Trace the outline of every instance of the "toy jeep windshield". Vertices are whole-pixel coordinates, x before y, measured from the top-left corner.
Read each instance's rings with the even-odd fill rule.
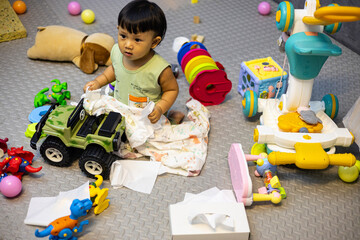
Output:
[[[121,114],[116,112],[112,112],[98,116],[89,116],[83,107],[83,103],[84,99],[81,99],[77,106],[74,106],[53,104],[37,125],[35,134],[33,136],[30,143],[31,147],[36,150],[36,144],[42,134],[46,134],[47,138],[43,142],[40,147],[40,153],[46,162],[52,165],[62,167],[71,165],[74,159],[73,149],[83,149],[79,162],[80,169],[89,177],[95,178],[95,175],[102,175],[104,179],[108,179],[111,166],[117,157],[111,153],[119,150],[122,136],[125,128],[125,121]]]

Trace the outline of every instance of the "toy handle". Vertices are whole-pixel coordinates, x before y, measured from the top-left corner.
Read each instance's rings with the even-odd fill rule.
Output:
[[[328,7],[323,7],[316,10],[314,14],[314,17],[318,19],[329,23],[344,22],[352,22],[360,20],[360,9],[359,7],[339,6],[326,6]]]
[[[256,160],[264,158],[264,156],[262,156],[262,154],[257,155],[245,154],[246,161],[256,161]]]
[[[276,204],[280,203],[282,199],[280,194],[277,192],[275,191],[270,194],[264,194],[254,193],[253,196],[253,200],[254,202],[263,201],[270,201],[275,204]]]
[[[268,156],[268,161],[273,165],[278,165],[291,164],[295,164],[296,160],[296,155],[295,153],[277,152],[271,152]]]
[[[350,153],[347,153],[343,154],[331,154],[327,155],[329,156],[330,165],[344,166],[349,167],[353,166],[356,163],[356,159],[354,155]]]

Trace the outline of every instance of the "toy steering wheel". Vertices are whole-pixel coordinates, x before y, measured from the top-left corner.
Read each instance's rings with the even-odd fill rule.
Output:
[[[339,6],[327,6],[325,7],[319,8],[319,9],[315,11],[314,16],[316,18],[329,23],[342,22],[351,22],[360,20],[360,9],[359,7]]]

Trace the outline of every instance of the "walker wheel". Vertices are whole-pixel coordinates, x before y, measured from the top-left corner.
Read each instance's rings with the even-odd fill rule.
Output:
[[[253,90],[249,90],[245,92],[243,102],[242,100],[243,112],[247,117],[252,117],[256,115],[258,107],[258,100],[257,95]]]
[[[340,23],[339,21],[338,23],[336,23],[324,26],[324,31],[329,34],[333,34],[337,32],[341,29],[342,25],[341,21]]]
[[[294,20],[294,8],[292,3],[288,1],[282,1],[278,6],[276,14],[276,25],[279,31],[286,32],[292,27]]]
[[[339,106],[338,98],[335,95],[331,94],[326,94],[322,99],[325,105],[325,113],[332,119],[333,119],[337,116],[338,112]]]
[[[328,33],[329,34],[333,34],[337,32],[341,29],[342,25],[342,23],[341,22],[337,22],[329,25],[325,25],[324,28],[324,32]],[[335,3],[336,4],[331,3],[333,4],[329,4],[328,6],[335,6],[335,7],[339,6],[339,5]]]

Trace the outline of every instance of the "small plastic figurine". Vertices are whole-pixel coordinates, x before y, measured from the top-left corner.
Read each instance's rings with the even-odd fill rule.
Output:
[[[110,200],[105,198],[108,196],[108,188],[105,188],[101,189],[98,187],[102,184],[103,180],[103,177],[100,175],[96,175],[94,176],[98,179],[94,182],[91,182],[89,186],[90,196],[92,203],[93,201],[93,206],[95,206],[94,211],[95,214],[99,214],[105,210],[109,205]]]
[[[55,83],[52,87],[51,89],[53,93],[50,96],[56,100],[56,102],[60,104],[61,105],[65,105],[67,104],[65,99],[70,99],[71,97],[71,95],[69,91],[66,91],[62,92],[62,90],[67,90],[67,82],[65,82],[61,83],[60,80],[56,79],[53,79],[51,82]]]
[[[3,151],[3,153],[6,153],[7,151],[7,146],[6,142],[8,141],[8,138],[4,138],[6,139],[0,139],[0,149],[4,150]]]
[[[82,232],[83,228],[83,225],[86,225],[90,222],[87,220],[80,222],[80,226],[78,228],[77,226],[79,222],[79,218],[83,216],[87,215],[88,210],[90,210],[92,206],[92,203],[90,199],[85,199],[80,201],[79,199],[74,199],[70,207],[71,213],[69,216],[62,217],[57,219],[50,223],[46,229],[40,232],[37,228],[34,235],[37,237],[42,237],[49,236],[49,239],[53,239],[55,240],[59,239],[78,240],[72,233]]]
[[[51,88],[51,89],[53,93],[48,95],[44,94],[49,90],[49,88],[45,88],[40,91],[40,92],[36,94],[34,101],[34,105],[36,108],[44,105],[51,102],[50,98],[52,97],[55,101],[61,105],[65,105],[67,104],[65,99],[70,99],[71,95],[70,91],[63,91],[62,93],[62,90],[67,90],[67,82],[61,83],[59,79],[54,79],[50,82],[55,83]]]
[[[44,105],[45,104],[50,102],[50,101],[45,93],[50,90],[48,89],[50,88],[45,88],[43,89],[35,95],[34,103],[34,107],[36,108]]]
[[[270,164],[267,158],[267,154],[265,157],[261,159],[262,161],[259,165],[259,163],[256,165],[255,176],[260,177],[260,176],[263,177],[265,176],[265,172],[267,171],[271,171],[274,174],[276,174],[277,170],[277,166],[275,165]]]
[[[20,181],[21,180],[23,175],[28,172],[32,173],[39,172],[42,168],[43,167],[35,168],[31,166],[33,157],[34,157],[34,154],[28,151],[24,151],[22,146],[21,148],[12,148],[6,152],[8,152],[9,157],[5,158],[1,163],[0,161],[0,176],[1,174],[4,178],[6,173],[10,173],[14,176],[18,177]]]

